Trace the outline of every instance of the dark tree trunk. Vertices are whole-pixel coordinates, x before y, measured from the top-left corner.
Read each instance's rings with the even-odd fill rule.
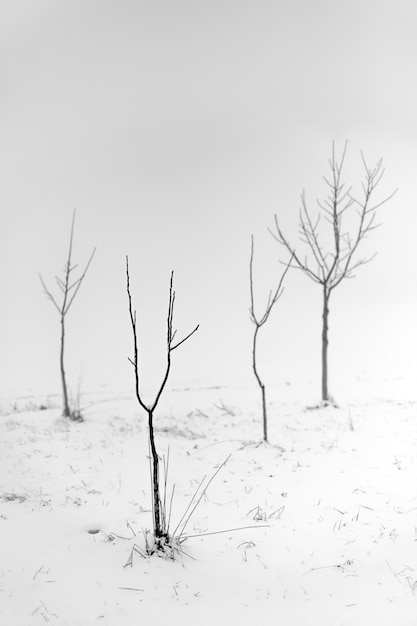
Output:
[[[328,330],[329,305],[330,291],[325,284],[323,287],[323,309],[322,318],[323,322],[322,329],[322,398],[323,402],[328,402],[329,398],[328,387]]]
[[[153,511],[154,537],[157,539],[163,537],[163,532],[161,520],[160,500],[159,479],[159,459],[155,444],[153,424],[153,411],[148,409],[148,418],[149,436],[151,452],[151,467],[152,485]]]

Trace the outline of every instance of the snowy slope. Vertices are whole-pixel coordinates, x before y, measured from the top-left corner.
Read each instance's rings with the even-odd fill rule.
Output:
[[[362,382],[338,408],[307,408],[312,389],[288,385],[275,390],[269,405],[271,445],[259,444],[261,431],[257,388],[180,389],[169,392],[156,416],[158,453],[166,456],[169,447],[169,492],[175,482],[172,528],[177,524],[203,476],[209,478],[230,453],[226,466],[221,469],[190,520],[186,533],[205,536],[187,538],[174,561],[158,557],[144,558],[133,550],[133,564],[126,566],[134,545],[144,548],[143,530],[151,528],[147,432],[145,418],[132,397],[94,395],[86,398],[85,423],[64,422],[58,406],[35,411],[36,406],[57,403],[40,398],[17,402],[0,416],[0,622],[9,626],[30,626],[47,622],[68,626],[132,626],[149,619],[153,624],[175,624],[278,623],[290,626],[417,625],[417,457],[416,402],[406,398],[400,381],[389,381],[378,399]]]

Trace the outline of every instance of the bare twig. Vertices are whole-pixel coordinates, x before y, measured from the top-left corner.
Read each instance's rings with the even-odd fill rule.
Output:
[[[214,407],[221,411],[223,415],[228,415],[234,418],[235,414],[235,413],[233,409],[229,407],[227,407],[221,399],[219,403],[213,403]]]

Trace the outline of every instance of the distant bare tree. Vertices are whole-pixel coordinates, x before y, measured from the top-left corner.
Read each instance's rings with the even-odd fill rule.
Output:
[[[198,325],[184,338],[174,343],[176,332],[173,328],[173,324],[175,297],[175,292],[173,288],[173,272],[171,273],[167,322],[167,362],[164,376],[153,402],[147,406],[143,400],[140,392],[139,377],[139,357],[136,324],[136,312],[133,308],[131,295],[128,257],[126,257],[126,273],[130,320],[133,334],[133,344],[134,354],[133,359],[128,358],[134,368],[136,397],[139,404],[148,415],[148,427],[151,456],[151,478],[153,525],[154,545],[151,552],[158,550],[163,551],[170,540],[169,533],[169,520],[166,514],[165,497],[161,499],[159,473],[159,458],[156,448],[155,443],[153,419],[154,413],[167,382],[170,373],[172,352],[193,335],[199,329]]]
[[[345,279],[353,277],[356,269],[372,260],[375,257],[354,259],[360,243],[380,224],[375,224],[376,210],[391,199],[396,191],[375,204],[371,204],[371,199],[384,174],[383,162],[381,158],[373,168],[369,167],[362,152],[361,157],[364,169],[364,177],[361,183],[361,198],[357,197],[352,191],[352,186],[347,187],[342,180],[342,174],[347,148],[346,141],[340,159],[336,158],[334,141],[329,161],[330,177],[323,177],[329,191],[323,200],[317,200],[318,208],[317,217],[313,218],[308,208],[304,190],[301,197],[301,208],[299,214],[299,233],[300,241],[307,246],[307,254],[302,258],[284,234],[275,215],[275,231],[269,229],[272,236],[292,254],[293,260],[292,267],[302,270],[310,279],[321,286],[323,295],[322,324],[322,342],[321,357],[322,367],[321,388],[322,400],[325,404],[330,401],[328,386],[328,336],[329,302],[332,291]],[[322,216],[329,225],[332,244],[329,249],[325,249],[321,239],[325,233],[320,228]],[[351,208],[356,208],[356,226],[344,227],[343,219]]]
[[[65,322],[66,316],[79,290],[88,270],[95,253],[96,249],[95,247],[83,271],[79,278],[73,280],[72,273],[77,267],[77,265],[72,265],[72,252],[76,210],[74,210],[72,220],[69,248],[67,259],[63,272],[63,280],[56,275],[55,279],[59,289],[62,294],[62,300],[59,304],[48,288],[47,288],[41,274],[39,277],[46,295],[51,301],[59,313],[61,329],[60,352],[60,371],[62,384],[63,398],[63,416],[70,419],[77,420],[82,419],[79,407],[74,406],[70,406],[69,396],[64,365],[65,331]]]
[[[257,362],[257,341],[260,328],[265,324],[268,319],[273,307],[283,293],[283,282],[286,274],[290,266],[291,260],[287,265],[280,279],[277,287],[274,293],[270,291],[264,313],[260,318],[255,314],[254,291],[253,268],[254,246],[254,239],[252,234],[251,239],[251,249],[249,270],[250,286],[250,319],[255,326],[252,348],[252,366],[255,377],[261,390],[262,404],[263,428],[263,442],[268,442],[267,406],[266,399],[266,390],[265,385],[261,379],[258,371]]]

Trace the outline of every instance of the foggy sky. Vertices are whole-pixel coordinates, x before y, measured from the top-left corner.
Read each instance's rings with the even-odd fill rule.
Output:
[[[372,263],[360,269],[356,279],[338,287],[331,302],[330,339],[331,386],[342,389],[356,376],[416,376],[414,320],[417,305],[414,284],[416,208],[415,174],[417,163],[416,123],[417,95],[415,76],[417,7],[408,1],[210,1],[158,1],[96,0],[67,2],[12,0],[0,3],[1,89],[1,172],[0,286],[2,295],[0,335],[0,395],[30,391],[60,392],[58,360],[59,316],[42,293],[38,272],[51,287],[65,264],[72,211],[77,208],[74,259],[82,267],[95,245],[98,253],[68,317],[67,372],[73,388],[80,377],[84,387],[130,385],[131,340],[125,286],[125,256],[129,254],[133,295],[140,322],[141,361],[145,385],[155,383],[162,368],[169,275],[174,269],[177,294],[176,325],[180,336],[200,322],[199,332],[175,353],[172,384],[251,381],[248,271],[250,235],[255,234],[256,291],[260,309],[278,279],[285,254],[267,232],[276,212],[293,241],[297,241],[297,216],[303,187],[312,206],[325,189],[323,181],[333,139],[339,149],[349,140],[345,179],[356,185],[361,177],[360,149],[371,163],[384,156],[386,171],[379,198],[399,187],[395,198],[380,211],[381,228],[364,243],[363,255],[379,254]],[[293,272],[261,340],[260,365],[269,383],[305,376],[319,383],[320,293],[305,277]]]

